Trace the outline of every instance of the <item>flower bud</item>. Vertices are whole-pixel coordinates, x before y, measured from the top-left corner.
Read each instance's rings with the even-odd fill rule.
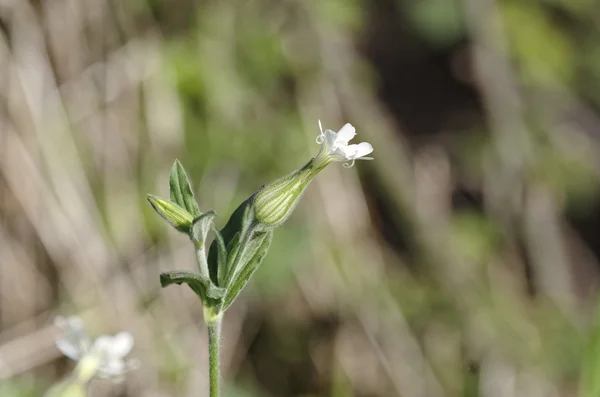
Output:
[[[172,202],[163,198],[148,194],[147,198],[154,210],[164,219],[179,231],[184,233],[188,233],[193,222],[194,218],[189,212]]]

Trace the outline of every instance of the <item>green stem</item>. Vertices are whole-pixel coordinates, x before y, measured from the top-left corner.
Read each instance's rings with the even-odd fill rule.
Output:
[[[219,355],[222,315],[216,315],[218,316],[205,317],[205,321],[208,329],[209,364],[209,374],[210,388],[209,397],[219,397],[220,389],[220,355]]]

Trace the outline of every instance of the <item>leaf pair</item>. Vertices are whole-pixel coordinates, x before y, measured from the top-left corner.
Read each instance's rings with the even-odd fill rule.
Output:
[[[201,214],[193,193],[186,173],[180,162],[176,160],[173,165],[170,175],[170,201],[164,198],[148,194],[147,198],[154,210],[164,219],[179,231],[188,235],[195,218],[199,217]]]
[[[225,311],[239,294],[254,272],[259,266],[266,255],[272,239],[272,229],[266,229],[255,221],[254,208],[254,196],[251,196],[236,209],[223,229],[219,233],[223,240],[215,239],[210,248],[208,260],[211,279],[221,287],[225,289],[224,299],[221,305],[221,311]]]
[[[209,276],[208,265],[206,261],[205,245],[208,234],[212,227],[213,218],[217,215],[212,211],[201,213],[195,198],[187,175],[180,162],[176,160],[171,170],[170,177],[170,200],[148,194],[149,202],[158,214],[179,231],[188,235],[194,244],[197,253],[199,274],[175,271],[161,274],[161,285],[165,287],[173,283],[178,284],[185,283],[205,302],[220,301],[224,291],[212,283]]]
[[[253,253],[250,255],[245,255],[236,268],[237,271],[231,273],[231,277],[227,280],[227,286],[222,307],[222,311],[226,310],[233,302],[247,283],[251,277],[261,264],[267,253],[272,240],[273,232],[271,230],[262,232],[255,232],[250,244],[251,248],[248,250]]]
[[[179,231],[187,234],[195,245],[199,269],[199,274],[177,271],[162,273],[160,277],[162,287],[174,284],[187,284],[201,299],[205,306],[214,308],[218,312],[223,312],[231,305],[259,266],[266,255],[272,239],[272,230],[255,221],[254,195],[242,203],[234,212],[223,229],[218,232],[213,223],[215,212],[201,213],[195,199],[186,173],[179,161],[175,161],[170,174],[170,201],[156,196],[148,195],[148,199],[155,210],[160,215]],[[210,229],[215,235],[207,256],[205,246]]]

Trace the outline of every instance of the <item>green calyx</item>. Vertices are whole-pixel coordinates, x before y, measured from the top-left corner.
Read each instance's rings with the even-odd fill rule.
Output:
[[[303,193],[314,177],[331,162],[326,159],[313,159],[303,167],[267,185],[257,192],[254,201],[254,210],[257,222],[267,227],[274,228],[279,226],[287,220],[297,205]]]

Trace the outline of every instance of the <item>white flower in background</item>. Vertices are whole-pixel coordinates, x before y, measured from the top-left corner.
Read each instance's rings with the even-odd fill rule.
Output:
[[[75,374],[80,382],[87,382],[94,376],[106,379],[120,380],[126,372],[138,367],[137,360],[124,360],[125,356],[130,352],[134,342],[133,337],[128,332],[121,332],[113,336],[104,335],[97,338],[92,342],[87,334],[82,320],[77,317],[57,317],[54,324],[62,329],[65,335],[55,341],[59,350],[68,357],[78,362]]]
[[[328,129],[324,131],[319,119],[319,126],[321,133],[316,139],[317,143],[321,144],[321,149],[317,157],[323,161],[347,162],[343,165],[351,168],[354,164],[355,160],[371,160],[374,158],[368,157],[364,157],[373,151],[372,145],[366,142],[348,145],[348,142],[356,135],[355,128],[349,123],[345,124],[337,133]]]

